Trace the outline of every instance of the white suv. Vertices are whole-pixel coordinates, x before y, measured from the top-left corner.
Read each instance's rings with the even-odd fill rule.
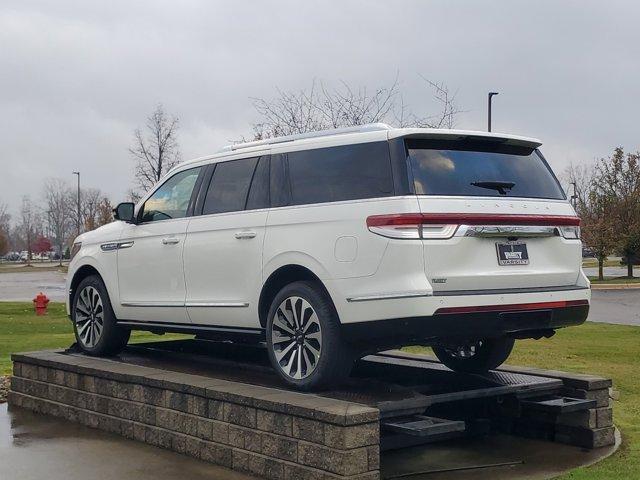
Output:
[[[355,358],[395,346],[430,345],[440,360],[452,369],[475,372],[495,368],[508,357],[515,339],[550,337],[556,329],[586,321],[591,290],[582,270],[578,218],[541,153],[536,139],[494,133],[424,129],[395,129],[379,124],[233,145],[214,155],[183,163],[172,171],[136,205],[124,202],[115,209],[117,221],[76,238],[68,276],[68,311],[74,324],[78,346],[91,355],[114,354],[126,345],[131,330],[193,333],[202,338],[265,342],[274,368],[285,381],[300,389],[328,387],[347,375]]]

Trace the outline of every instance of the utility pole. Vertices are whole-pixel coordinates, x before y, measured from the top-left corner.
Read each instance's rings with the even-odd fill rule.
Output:
[[[571,182],[571,184],[573,187],[573,194],[571,198],[571,200],[573,204],[574,210],[577,210],[577,197],[578,199],[577,193],[577,189],[576,182]]]
[[[488,132],[491,132],[492,116],[492,97],[499,94],[499,92],[489,92],[488,95]]]
[[[80,172],[75,170],[72,174],[77,175],[77,236],[79,236],[81,232],[81,218],[80,197]]]

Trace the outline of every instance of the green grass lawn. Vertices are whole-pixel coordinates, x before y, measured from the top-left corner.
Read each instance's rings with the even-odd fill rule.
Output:
[[[603,262],[603,267],[616,267],[625,266],[621,262],[620,258],[609,258]],[[583,267],[597,267],[598,263],[597,259],[593,258],[583,258]],[[633,266],[638,266],[637,264]]]
[[[551,339],[518,341],[508,364],[522,365],[595,374],[613,378],[615,389],[617,393],[614,403],[614,421],[623,433],[623,444],[616,454],[594,466],[573,471],[563,478],[583,480],[640,478],[640,327],[588,323],[582,326],[561,330]],[[73,341],[71,325],[67,318],[62,304],[51,304],[48,317],[36,317],[30,303],[0,303],[0,375],[11,373],[10,354],[15,352],[68,347]],[[138,332],[132,336],[132,341],[185,338],[179,335],[161,336]],[[423,352],[429,350],[421,347],[409,347],[412,352]]]
[[[68,270],[66,262],[61,266],[55,262],[44,262],[42,263],[34,261],[31,265],[20,263],[0,263],[0,273],[11,273],[30,272],[53,271],[59,271],[65,274]]]
[[[71,324],[66,315],[64,304],[60,303],[49,303],[48,315],[39,317],[34,314],[32,304],[25,302],[0,302],[0,375],[5,375],[11,373],[11,364],[10,357],[11,353],[68,347],[75,341]],[[186,337],[179,335],[166,335],[160,336],[145,332],[133,332],[131,342],[167,340]]]
[[[581,326],[560,330],[552,339],[518,341],[513,353],[507,362],[510,364],[594,374],[612,378],[617,395],[614,401],[614,423],[622,431],[623,445],[615,454],[593,466],[575,470],[561,478],[568,479],[590,480],[601,479],[623,479],[640,478],[640,327],[603,324],[589,322]],[[424,352],[429,350],[421,347],[411,347],[407,350],[415,352]]]

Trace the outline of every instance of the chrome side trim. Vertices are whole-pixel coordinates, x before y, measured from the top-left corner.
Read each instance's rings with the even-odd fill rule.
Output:
[[[184,302],[164,302],[144,301],[139,302],[121,302],[121,306],[130,307],[183,307],[185,306]]]
[[[218,307],[237,308],[241,308],[250,306],[248,302],[186,302],[186,307]]]
[[[133,246],[135,242],[131,241],[126,241],[128,242],[111,242],[103,244],[100,245],[101,250],[106,252],[108,251],[112,251],[120,249],[129,248]]]
[[[395,293],[377,294],[352,297],[346,298],[347,302],[354,302],[371,301],[380,300],[399,299],[408,298],[425,297],[433,295],[431,292],[399,292]]]
[[[433,296],[462,296],[485,295],[520,294],[525,293],[567,292],[565,291],[589,290],[589,287],[576,285],[570,285],[568,286],[534,287],[496,289],[474,290],[434,291]]]
[[[454,236],[457,237],[536,237],[546,237],[561,236],[558,228],[554,226],[538,226],[516,225],[460,225]]]

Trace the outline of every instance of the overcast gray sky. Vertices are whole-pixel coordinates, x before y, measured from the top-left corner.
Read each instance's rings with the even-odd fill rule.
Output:
[[[570,161],[580,162],[607,155],[619,144],[632,151],[640,148],[639,108],[640,88],[640,1],[430,1],[242,2],[130,0],[105,2],[1,0],[0,5],[0,198],[16,215],[23,194],[38,200],[45,177],[61,177],[73,182],[72,171],[80,169],[84,186],[101,188],[117,203],[132,183],[133,162],[128,154],[133,132],[160,101],[181,120],[179,141],[184,159],[211,153],[229,141],[251,133],[250,124],[258,119],[249,97],[273,97],[276,88],[293,89],[308,87],[314,78],[332,83],[340,80],[370,88],[391,83],[398,71],[405,103],[420,114],[436,108],[419,74],[458,91],[458,104],[466,111],[457,118],[457,128],[486,129],[486,94],[490,89],[501,92],[494,100],[494,130],[538,137],[544,142],[543,151],[558,174]]]

